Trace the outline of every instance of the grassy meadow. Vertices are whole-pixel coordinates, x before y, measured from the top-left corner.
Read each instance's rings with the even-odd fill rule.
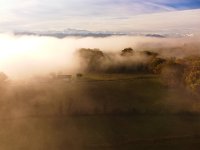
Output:
[[[0,131],[0,148],[6,150],[20,149],[41,150],[47,149],[51,150],[82,149],[121,149],[153,149],[186,149],[190,148],[197,149],[200,147],[200,119],[198,110],[199,106],[198,97],[193,96],[187,90],[179,88],[170,88],[164,85],[161,79],[158,75],[146,74],[85,74],[81,77],[74,77],[69,81],[55,81],[41,82],[13,83],[1,88]]]

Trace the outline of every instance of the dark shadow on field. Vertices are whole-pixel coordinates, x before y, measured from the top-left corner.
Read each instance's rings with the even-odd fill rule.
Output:
[[[64,150],[68,149],[72,150],[93,149],[163,149],[178,149],[176,148],[186,149],[189,147],[196,148],[200,146],[200,142],[199,138],[200,132],[200,119],[192,105],[188,103],[189,95],[176,89],[169,89],[163,86],[158,78],[154,76],[120,76],[116,78],[111,75],[102,77],[98,76],[88,77],[68,82],[59,82],[61,81],[43,83],[35,82],[19,84],[11,84],[6,86],[1,90],[0,101],[0,149],[9,150],[13,150],[17,149],[24,150],[47,150]],[[188,112],[194,111],[196,115]],[[172,100],[179,99],[175,102]]]
[[[200,105],[198,97],[195,97],[185,89],[181,88],[169,88],[165,87],[157,76],[149,75],[114,75],[94,75],[68,82],[58,81],[47,82],[43,83],[39,82],[33,82],[21,84],[10,84],[1,89],[0,102],[0,116],[7,118],[29,116],[56,116],[79,115],[87,115],[124,114],[128,115],[161,114],[179,114],[184,113],[193,114],[198,114],[199,112]]]
[[[157,93],[157,90],[160,90],[160,85],[151,81],[136,80],[132,79],[134,80],[128,80],[122,81],[124,80],[114,81],[104,81],[98,82],[94,84],[88,85],[84,88],[90,97],[93,103],[95,110],[94,114],[137,114],[150,113],[154,113],[154,111],[159,111],[159,107],[156,103],[161,99],[162,99],[163,93]],[[148,86],[148,84],[152,84],[152,82],[154,87],[152,88]]]
[[[1,144],[0,148],[6,150],[13,150],[17,149],[24,150],[28,149],[31,150],[42,150],[46,149],[51,150],[64,150],[69,149],[74,150],[109,149],[113,150],[118,149],[118,150],[141,149],[153,149],[157,150],[164,149],[198,149],[200,145],[200,121],[199,117],[189,116],[171,116],[141,115],[129,116],[111,115],[101,116],[96,115],[96,116],[51,117],[32,117],[3,120],[1,120],[0,129]]]

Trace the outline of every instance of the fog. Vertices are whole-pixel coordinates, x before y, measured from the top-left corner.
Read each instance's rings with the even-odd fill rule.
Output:
[[[84,69],[84,63],[77,54],[77,51],[81,48],[98,48],[109,56],[109,59],[104,59],[100,61],[100,68],[117,67],[121,65],[123,70],[123,64],[127,65],[131,68],[134,63],[145,63],[146,57],[142,55],[138,54],[131,57],[121,57],[121,51],[125,48],[130,47],[137,51],[149,50],[151,51],[158,52],[163,57],[179,57],[177,58],[200,54],[199,37],[163,38],[135,36],[113,36],[101,38],[87,37],[68,37],[61,39],[55,37],[22,35],[18,36],[11,34],[0,34],[0,71],[4,73],[8,76],[8,81],[21,81],[19,82],[10,82],[6,84],[2,83],[0,86],[1,98],[7,100],[3,106],[7,109],[17,105],[22,108],[25,107],[36,113],[34,109],[42,111],[47,108],[50,109],[49,113],[58,113],[60,105],[62,105],[63,98],[67,106],[66,110],[78,113],[81,111],[88,113],[88,111],[93,113],[96,111],[104,112],[105,102],[107,106],[108,94],[105,90],[104,97],[105,101],[99,100],[95,97],[102,93],[98,91],[102,91],[101,87],[94,92],[96,85],[74,83],[65,85],[65,82],[61,84],[53,83],[46,83],[36,82],[32,79],[45,79],[53,74],[64,74],[73,75],[73,78]],[[190,103],[190,96],[186,96],[186,100],[181,102],[179,106],[183,106],[181,103],[187,103],[188,108],[186,110],[191,110],[196,103]],[[17,108],[18,112],[14,109],[10,109],[10,113],[14,112],[15,115],[25,111],[26,109]],[[121,97],[126,96],[126,92],[121,92]],[[125,90],[120,87],[112,91]],[[165,94],[161,94],[161,97],[156,97],[159,99],[163,99]],[[73,110],[69,110],[71,106],[73,102]],[[107,88],[112,90],[112,88],[107,86],[104,90]],[[29,82],[20,82],[23,80],[28,81]],[[111,99],[117,99],[117,97],[112,97]],[[142,87],[140,92],[144,91]],[[95,65],[91,66],[95,69]],[[112,84],[107,85],[112,87]],[[57,102],[54,103],[55,98]],[[142,93],[139,97],[143,95]]]
[[[105,52],[120,53],[120,51],[127,47],[131,47],[135,50],[146,50],[159,51],[160,54],[164,56],[175,56],[182,57],[186,55],[193,55],[199,53],[199,38],[195,37],[171,38],[157,38],[153,37],[131,36],[113,36],[101,38],[87,37],[68,37],[61,39],[54,37],[41,36],[19,35],[10,34],[0,34],[0,71],[5,73],[10,79],[22,79],[29,78],[35,76],[48,74],[52,72],[70,74],[76,73],[80,69],[81,65],[78,58],[75,56],[78,49],[83,48],[97,48]]]
[[[181,57],[200,54],[198,39],[194,37],[176,38],[164,38],[121,36],[114,36],[102,38],[97,38],[89,37],[85,38],[77,37],[69,37],[61,39],[52,37],[38,36],[16,36],[12,34],[0,34],[0,79],[6,77],[2,75],[5,73],[9,79],[4,81],[0,80],[0,105],[1,135],[2,141],[0,148],[5,150],[22,149],[40,150],[47,149],[53,150],[58,149],[65,150],[66,148],[74,150],[87,149],[116,149],[119,144],[123,150],[126,144],[144,143],[148,142],[152,145],[168,140],[169,142],[176,141],[180,138],[185,140],[188,136],[198,140],[197,132],[200,124],[199,117],[195,116],[200,114],[200,106],[199,95],[193,93],[186,88],[177,86],[175,87],[166,87],[160,80],[160,76],[153,74],[122,74],[118,73],[112,74],[103,74],[93,73],[89,74],[81,72],[85,62],[80,58],[77,52],[80,48],[98,48],[110,58],[105,57],[100,62],[104,69],[109,66],[118,66],[124,64],[129,65],[133,68],[132,64],[144,62],[147,60],[145,56],[135,52],[133,56],[122,56],[121,51],[125,48],[130,47],[137,51],[149,50],[150,51],[159,52],[162,57]],[[46,77],[56,73],[73,75],[70,80],[59,80],[52,78],[48,81]]]

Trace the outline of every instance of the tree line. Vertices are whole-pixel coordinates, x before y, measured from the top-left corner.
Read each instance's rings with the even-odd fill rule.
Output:
[[[196,92],[200,92],[200,56],[190,56],[183,58],[169,57],[171,58],[164,57],[159,55],[159,53],[151,51],[136,51],[131,48],[127,48],[123,49],[120,53],[116,54],[110,53],[105,53],[98,49],[82,48],[78,50],[78,54],[81,59],[81,63],[84,71],[86,72],[107,73],[139,73],[137,74],[144,73],[155,74],[159,75],[167,86],[175,87],[179,86],[183,86],[188,88]]]

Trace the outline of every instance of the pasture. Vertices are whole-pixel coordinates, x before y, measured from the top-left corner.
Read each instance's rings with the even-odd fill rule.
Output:
[[[47,150],[65,150],[100,149],[112,150],[145,149],[155,150],[166,149],[199,149],[200,145],[200,133],[199,100],[185,89],[177,88],[169,88],[163,85],[160,77],[155,75],[131,74],[85,74],[81,77],[66,82],[58,81],[44,82],[13,83],[1,88],[0,113],[0,149],[9,150]]]

